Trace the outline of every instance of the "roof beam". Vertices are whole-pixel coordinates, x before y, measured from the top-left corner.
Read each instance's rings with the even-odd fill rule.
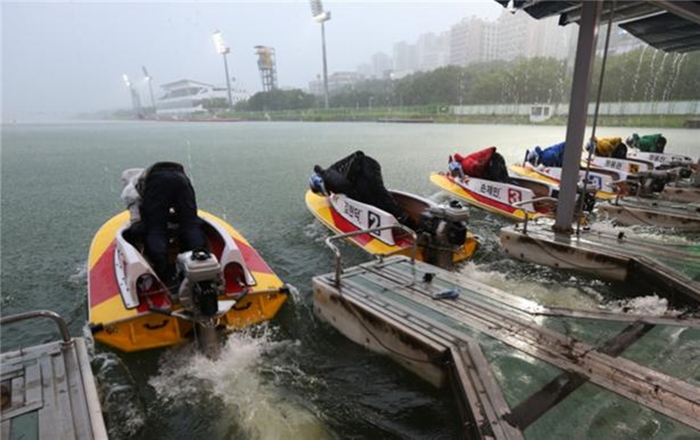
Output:
[[[677,16],[684,18],[697,24],[700,24],[700,4],[696,1],[658,0],[650,0],[649,3],[653,4]]]

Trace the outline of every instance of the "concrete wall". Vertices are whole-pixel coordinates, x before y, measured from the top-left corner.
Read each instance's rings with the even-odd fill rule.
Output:
[[[700,115],[700,101],[661,101],[659,102],[612,102],[600,104],[599,114],[604,115]],[[456,115],[516,115],[529,116],[532,104],[498,104],[491,105],[450,106],[450,113]],[[566,102],[562,104],[549,104],[553,115],[563,116],[568,115],[569,106]],[[595,111],[595,103],[589,103],[588,114],[593,115]]]

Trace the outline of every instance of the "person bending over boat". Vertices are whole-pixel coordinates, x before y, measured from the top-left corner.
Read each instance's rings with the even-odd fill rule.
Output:
[[[526,152],[526,161],[536,166],[539,165],[543,165],[546,167],[563,167],[563,157],[565,145],[565,142],[560,142],[544,149],[537,145],[534,150]]]
[[[174,279],[174,266],[168,262],[168,222],[173,221],[178,224],[179,252],[207,248],[207,242],[198,217],[195,191],[181,164],[173,162],[158,162],[145,169],[130,169],[125,171],[122,176],[125,186],[122,196],[131,214],[132,225],[143,231],[145,253],[157,275],[168,284]]]
[[[666,138],[661,134],[656,134],[644,135],[640,137],[637,133],[633,133],[630,137],[627,138],[627,142],[628,146],[638,149],[643,152],[663,153],[667,142]]]
[[[384,185],[380,165],[375,159],[358,150],[354,153],[336,162],[325,170],[319,165],[314,165],[314,174],[311,179],[310,186],[315,193],[341,193],[354,200],[374,206],[391,214],[402,224],[412,227],[409,215],[398,205]]]
[[[493,146],[462,157],[459,153],[454,154],[454,160],[450,160],[450,163],[459,163],[464,174],[471,177],[506,183],[509,181],[509,176],[505,161],[502,155],[496,151],[496,147]],[[451,164],[449,168],[454,168]]]
[[[590,150],[594,144],[595,146],[594,154],[598,156],[615,158],[620,159],[625,159],[627,154],[627,146],[622,141],[621,137],[598,138],[594,137],[586,146],[586,150]]]

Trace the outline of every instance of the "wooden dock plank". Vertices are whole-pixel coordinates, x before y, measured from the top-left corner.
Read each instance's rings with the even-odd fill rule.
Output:
[[[72,345],[67,345],[63,347],[61,355],[51,356],[54,374],[53,379],[55,394],[55,406],[57,414],[58,423],[55,428],[63,438],[79,439],[75,428],[76,417],[80,415],[74,412],[70,389],[70,376],[75,372],[68,369],[67,358],[72,354]]]
[[[80,375],[83,383],[83,387],[86,405],[88,409],[86,415],[89,419],[91,430],[92,438],[96,440],[107,440],[108,438],[96,385],[92,373],[91,366],[86,346],[83,338],[75,338],[75,345],[78,364],[80,368]]]
[[[20,375],[15,377],[12,381],[11,392],[11,408],[19,408],[25,404],[25,389],[26,391],[25,377],[24,375]]]
[[[25,404],[30,404],[39,403],[43,405],[42,389],[41,366],[36,362],[34,365],[27,366],[25,376],[26,379],[25,384],[26,388],[25,395]]]
[[[60,424],[57,419],[56,396],[56,390],[53,381],[53,363],[50,356],[39,359],[39,363],[41,370],[41,387],[44,405],[39,412],[39,433],[40,437],[48,436],[52,432],[57,432],[56,427]]]
[[[476,341],[467,341],[456,346],[451,350],[452,358],[455,367],[453,373],[457,382],[462,386],[462,393],[466,396],[477,426],[483,437],[492,436],[499,439],[524,439],[523,433],[516,427],[509,425],[504,418],[510,413],[510,409],[495,379],[479,345]]]
[[[7,419],[9,420],[5,420],[0,423],[0,438],[3,439],[10,439],[11,431],[11,419]]]
[[[89,416],[89,412],[83,382],[82,373],[78,361],[76,350],[76,344],[73,344],[69,350],[65,350],[63,358],[65,364],[67,384],[67,396],[70,402],[72,424],[75,434],[75,439],[85,439],[92,438],[92,431]]]
[[[37,346],[28,347],[16,351],[4,353],[0,356],[0,361],[4,367],[4,365],[9,365],[20,360],[24,363],[52,354],[60,353],[60,344],[54,343],[50,343]]]

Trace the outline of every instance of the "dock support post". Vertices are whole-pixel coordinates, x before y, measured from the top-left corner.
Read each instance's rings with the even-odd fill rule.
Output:
[[[602,0],[581,2],[582,13],[578,38],[567,127],[561,184],[561,188],[554,227],[555,232],[573,233],[572,225],[574,214],[582,148],[586,124],[590,83],[593,68],[598,28],[602,7]]]

